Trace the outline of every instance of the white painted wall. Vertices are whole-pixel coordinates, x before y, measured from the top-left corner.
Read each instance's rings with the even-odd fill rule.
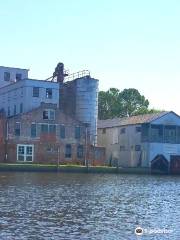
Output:
[[[8,85],[16,81],[16,74],[22,74],[22,79],[28,78],[28,70],[26,69],[15,68],[0,66],[0,88]],[[4,72],[9,72],[10,74],[10,81],[4,81]]]
[[[49,103],[53,103],[59,105],[59,84],[54,82],[50,82],[38,80],[26,79],[6,86],[2,88],[0,88],[0,109],[4,108],[4,109],[7,115],[8,113],[8,106],[10,109],[10,116],[14,115],[14,105],[16,105],[17,114],[20,113],[20,105],[22,102],[23,106],[23,112],[27,112],[31,110],[40,106],[41,102]],[[50,99],[46,98],[46,88],[52,88],[52,99]],[[33,97],[33,87],[39,87],[39,97]]]

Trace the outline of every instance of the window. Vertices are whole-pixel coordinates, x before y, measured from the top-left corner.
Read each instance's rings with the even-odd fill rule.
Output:
[[[51,99],[52,99],[52,89],[50,88],[46,88],[46,98]]]
[[[136,132],[139,133],[141,132],[141,127],[136,127]]]
[[[33,87],[33,97],[39,97],[39,87]]]
[[[14,115],[16,115],[16,105],[14,105]]]
[[[43,119],[46,120],[55,120],[55,110],[53,110],[47,109],[49,110],[44,110],[43,113]]]
[[[141,145],[135,145],[135,151],[141,151]]]
[[[50,126],[49,124],[49,133],[56,133],[56,125],[55,124],[51,124]]]
[[[16,76],[16,80],[18,81],[22,79],[22,74],[17,73]]]
[[[125,134],[126,130],[126,128],[121,128],[120,132],[121,134]]]
[[[65,150],[65,157],[67,158],[71,158],[71,153],[72,155],[71,150],[72,152],[71,145],[70,144],[67,144]]]
[[[41,133],[48,133],[48,124],[41,124]]]
[[[120,146],[120,151],[125,151],[125,146],[123,145]]]
[[[10,107],[8,107],[8,116],[10,116]]]
[[[106,128],[104,128],[103,130],[102,128],[102,133],[105,134],[106,134]]]
[[[83,158],[83,145],[79,145],[77,148],[77,157],[79,158]]]
[[[20,124],[21,123],[17,122],[15,124],[15,136],[20,136]]]
[[[23,111],[23,103],[21,103],[20,106],[20,113],[24,112]]]
[[[10,81],[10,73],[8,72],[4,72],[4,81]]]
[[[80,133],[81,135],[80,131],[81,133],[80,129],[81,131],[80,127],[75,127],[75,137],[76,139],[80,139]]]
[[[65,138],[65,126],[61,125],[60,128],[60,138],[63,139]]]
[[[17,161],[30,162],[34,161],[33,160],[34,146],[32,145],[22,145],[18,144],[17,147]]]
[[[31,125],[31,137],[34,138],[37,136],[36,133],[37,135],[36,130],[36,124],[34,123],[32,124]]]

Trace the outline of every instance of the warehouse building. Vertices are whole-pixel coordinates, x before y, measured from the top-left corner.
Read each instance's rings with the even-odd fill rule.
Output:
[[[141,115],[123,118],[119,118],[103,120],[98,120],[98,145],[104,146],[106,149],[106,163],[110,165],[118,165],[122,167],[149,167],[153,170],[162,170],[166,172],[180,172],[180,116],[173,112],[162,112],[158,113]]]

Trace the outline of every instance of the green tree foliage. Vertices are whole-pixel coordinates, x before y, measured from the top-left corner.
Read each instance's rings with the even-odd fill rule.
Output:
[[[100,91],[99,94],[99,100],[98,109],[99,119],[105,119],[117,117],[121,117],[150,113],[159,112],[159,110],[152,109],[150,110],[148,109],[149,105],[149,101],[142,95],[140,94],[138,90],[133,88],[125,89],[124,90],[120,92],[118,89],[114,88],[110,88],[108,91],[104,92],[105,91]]]

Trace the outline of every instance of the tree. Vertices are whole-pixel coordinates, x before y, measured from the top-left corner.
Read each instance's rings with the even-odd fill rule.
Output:
[[[149,102],[144,96],[140,94],[138,90],[133,88],[128,88],[130,89],[124,89],[120,94],[120,99],[122,106],[123,115],[126,116],[128,116],[137,115],[137,114],[142,112],[142,113],[148,110]]]
[[[140,94],[138,90],[133,88],[125,89],[124,90],[120,92],[117,88],[111,88],[107,91],[100,91],[99,94],[99,98],[98,109],[99,119],[105,119],[117,117],[121,117],[150,113],[159,112],[159,110],[152,109],[150,110],[148,109],[149,105],[149,101],[142,95]]]

